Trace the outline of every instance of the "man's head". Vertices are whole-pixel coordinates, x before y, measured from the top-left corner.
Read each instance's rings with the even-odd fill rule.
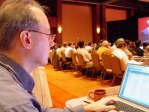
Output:
[[[79,47],[82,48],[84,47],[84,41],[79,41],[78,44]]]
[[[109,42],[107,40],[103,40],[102,44],[101,42],[102,47],[106,47],[109,48],[110,46]]]
[[[49,40],[50,28],[46,15],[45,15],[43,10],[40,5],[32,0],[6,0],[2,6],[1,5],[0,14],[0,24],[1,22],[0,29],[0,52],[4,52],[6,53],[8,52],[15,53],[19,55],[23,56],[28,59],[33,66],[37,66],[47,64],[48,60],[49,50],[49,45],[53,44],[53,40]]]
[[[115,43],[117,48],[121,48],[126,46],[125,40],[122,38],[118,38],[120,39],[117,39]]]

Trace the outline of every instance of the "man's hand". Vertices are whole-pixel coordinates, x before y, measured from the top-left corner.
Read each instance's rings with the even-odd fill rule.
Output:
[[[115,109],[115,106],[113,105],[109,105],[112,103],[116,102],[116,100],[111,98],[102,98],[102,99],[98,101],[84,106],[85,111],[88,112],[92,111],[97,112],[109,111],[113,112],[111,111],[116,112],[114,109]]]

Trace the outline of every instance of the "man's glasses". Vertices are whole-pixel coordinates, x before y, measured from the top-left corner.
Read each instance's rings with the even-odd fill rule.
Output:
[[[49,36],[48,37],[49,42],[50,41],[54,41],[55,40],[56,34],[52,34],[44,33],[39,31],[33,30],[26,30],[30,32],[35,32]]]

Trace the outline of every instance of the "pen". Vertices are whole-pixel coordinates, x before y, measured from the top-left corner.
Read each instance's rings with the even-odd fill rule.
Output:
[[[83,102],[90,104],[90,102],[86,101]]]

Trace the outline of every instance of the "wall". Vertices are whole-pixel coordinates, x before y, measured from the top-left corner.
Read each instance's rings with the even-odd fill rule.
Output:
[[[63,2],[62,7],[62,29],[63,27],[62,32],[62,42],[78,42],[80,40],[84,40],[86,42],[92,42],[92,10],[90,6],[79,5],[65,4]]]
[[[126,20],[127,16],[126,18],[126,10],[122,9],[116,9],[110,8],[106,8],[106,21],[113,21],[122,20]]]

